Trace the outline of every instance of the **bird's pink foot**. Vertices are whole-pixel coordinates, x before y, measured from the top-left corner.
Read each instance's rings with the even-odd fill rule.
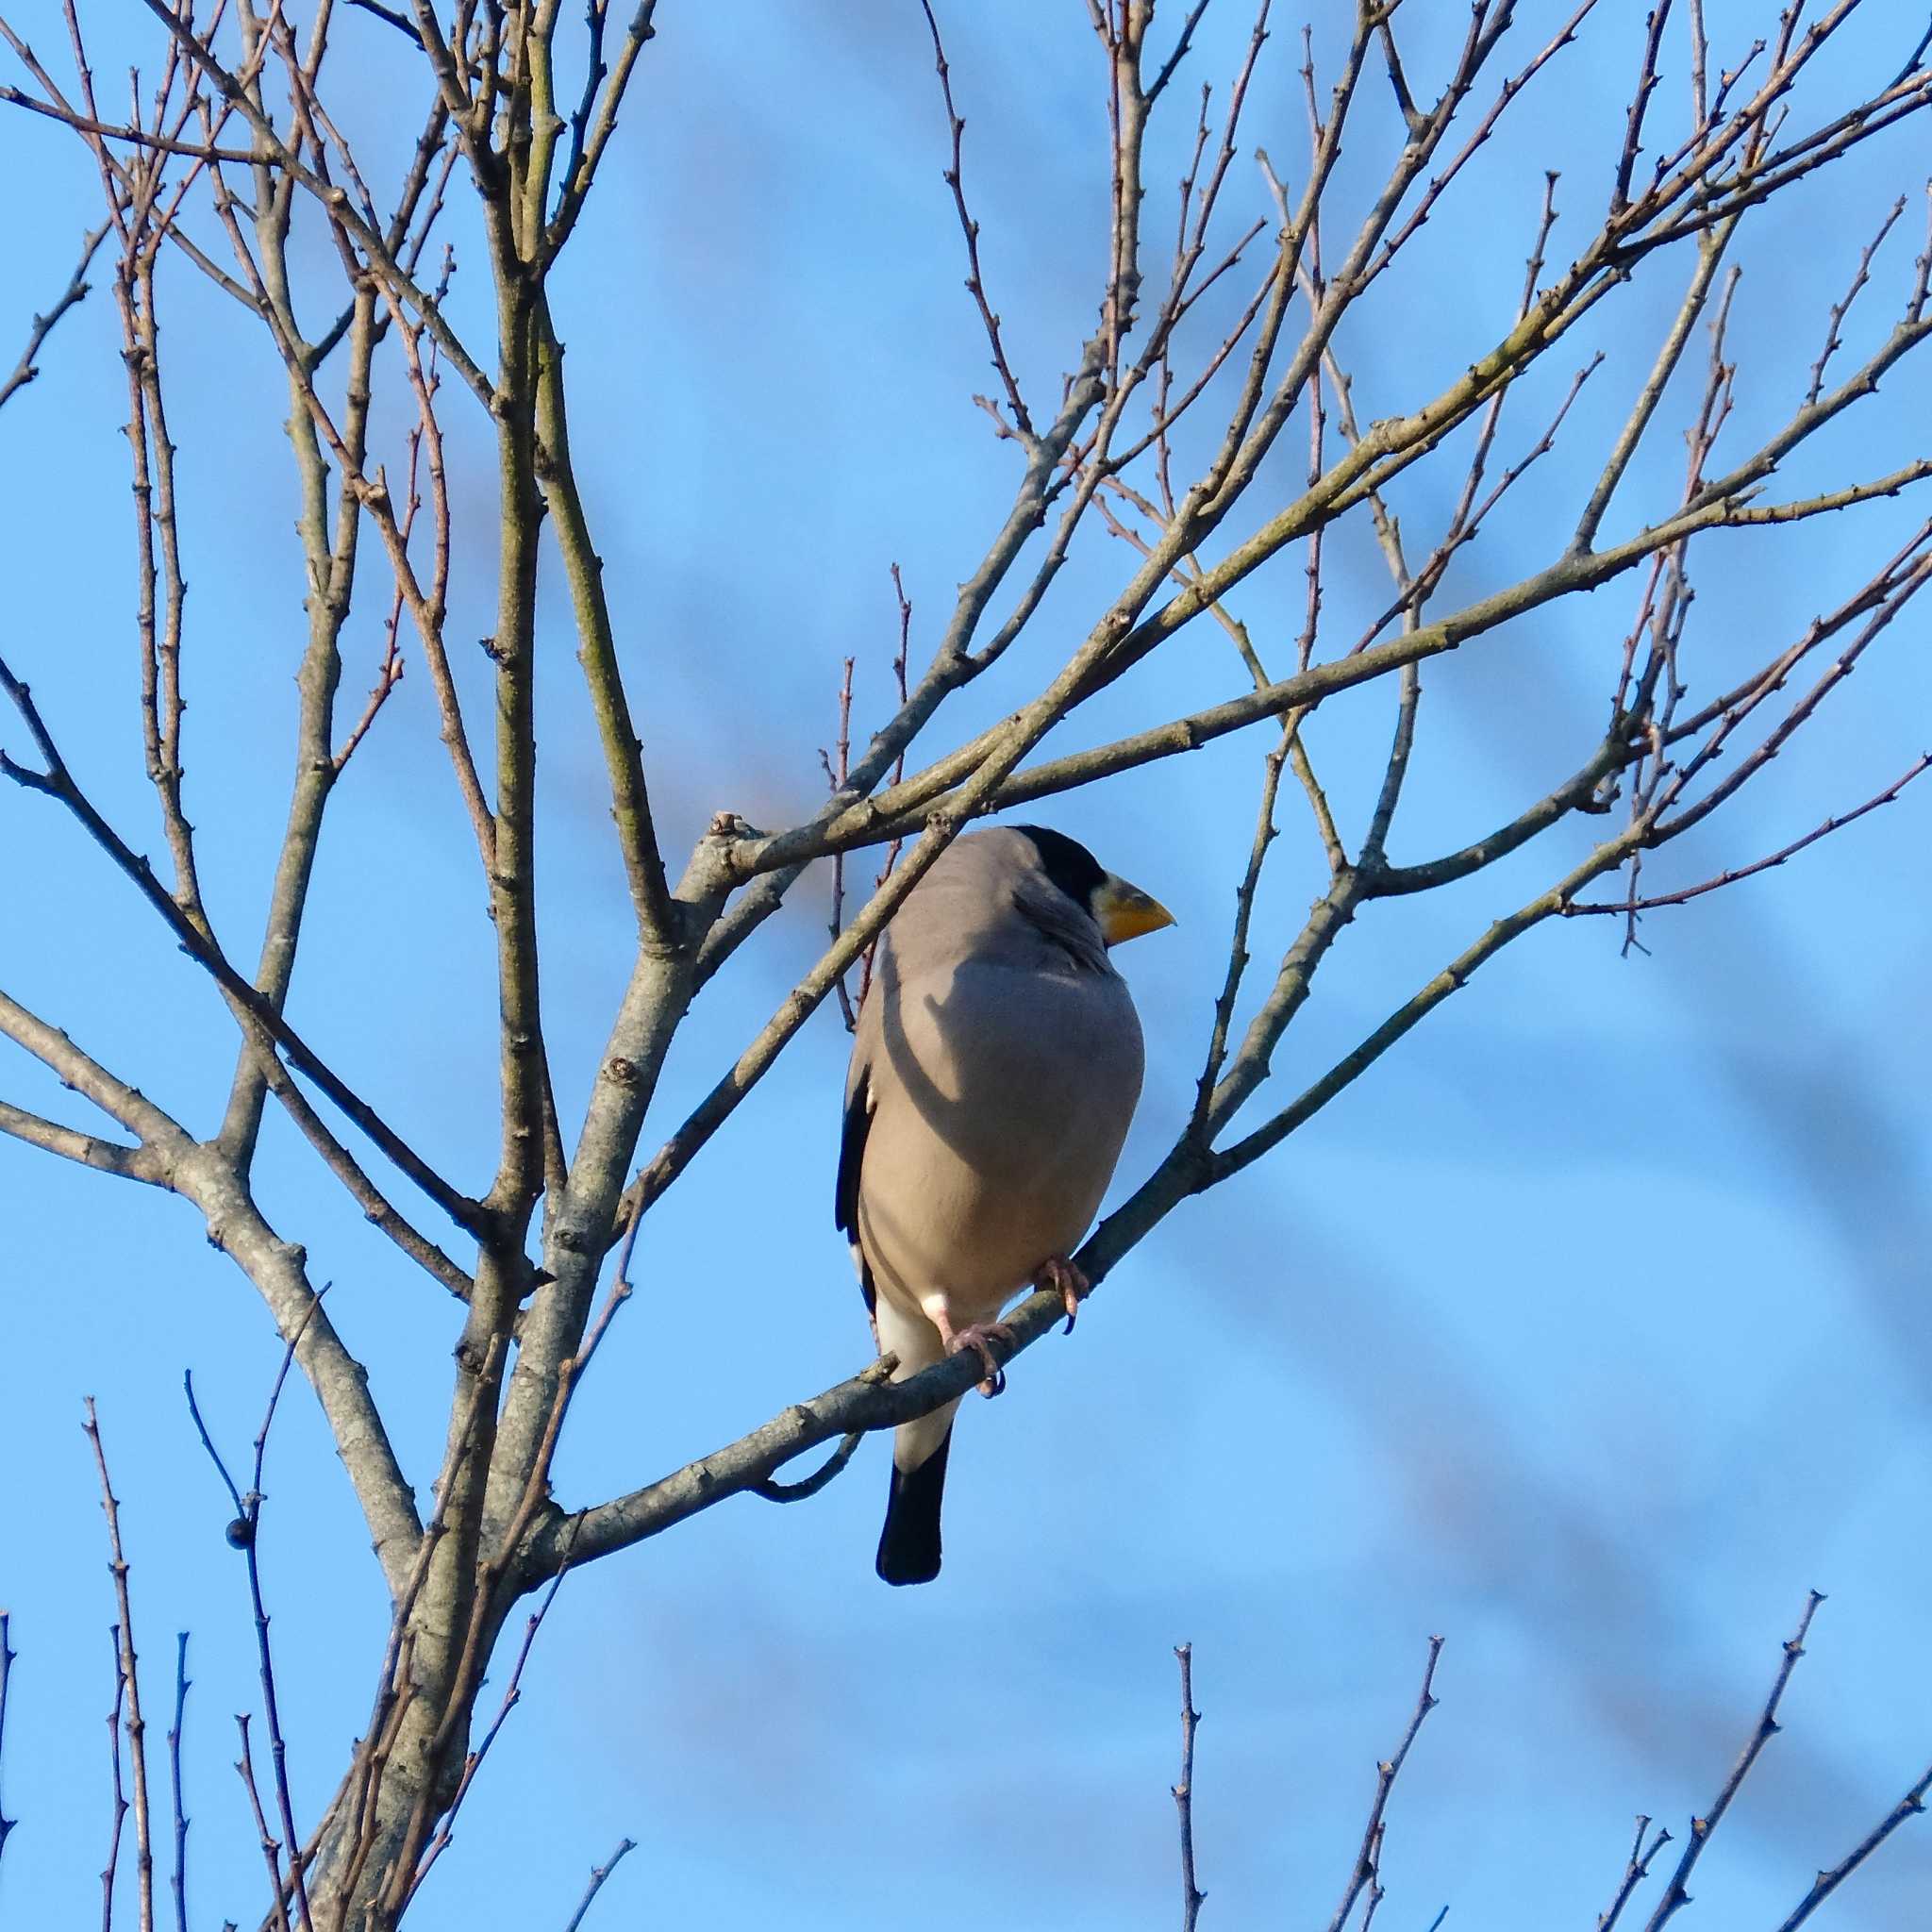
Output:
[[[1058,1292],[1061,1297],[1067,1319],[1065,1333],[1073,1333],[1080,1301],[1090,1293],[1091,1284],[1082,1270],[1065,1257],[1054,1257],[1043,1262],[1033,1277],[1033,1285],[1038,1289]]]
[[[970,1351],[977,1356],[986,1373],[978,1387],[982,1395],[990,1398],[1002,1392],[1006,1385],[1005,1374],[993,1356],[990,1345],[994,1340],[1010,1346],[1016,1339],[1013,1329],[1004,1323],[974,1324],[956,1331],[941,1318],[939,1323],[942,1341],[948,1355]]]

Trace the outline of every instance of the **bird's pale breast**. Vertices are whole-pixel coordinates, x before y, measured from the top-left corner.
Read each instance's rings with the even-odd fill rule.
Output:
[[[1020,970],[971,961],[895,984],[885,997],[877,1053],[891,1076],[882,1079],[859,1185],[859,1230],[881,1291],[910,1309],[932,1292],[945,1292],[956,1322],[988,1319],[1050,1257],[1069,1253],[1091,1223],[1113,1169],[1138,1097],[1143,1065],[1140,1028],[1125,984],[1110,972]]]

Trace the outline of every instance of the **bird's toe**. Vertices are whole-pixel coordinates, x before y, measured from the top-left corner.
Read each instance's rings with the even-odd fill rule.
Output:
[[[1080,1302],[1091,1292],[1091,1284],[1082,1270],[1067,1257],[1056,1256],[1044,1261],[1033,1278],[1035,1288],[1059,1293],[1067,1317],[1065,1333],[1071,1334],[1074,1326]]]
[[[997,1341],[1009,1347],[1017,1339],[1010,1325],[1001,1323],[973,1324],[949,1334],[945,1341],[949,1355],[968,1351],[977,1356],[986,1372],[985,1376],[977,1385],[981,1394],[989,1398],[1003,1392],[1006,1385],[1005,1373],[991,1351],[991,1341]]]

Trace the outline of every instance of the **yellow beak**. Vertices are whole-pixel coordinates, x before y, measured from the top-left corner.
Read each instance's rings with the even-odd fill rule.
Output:
[[[1175,924],[1172,914],[1152,896],[1110,873],[1092,894],[1092,910],[1107,944],[1111,946]]]

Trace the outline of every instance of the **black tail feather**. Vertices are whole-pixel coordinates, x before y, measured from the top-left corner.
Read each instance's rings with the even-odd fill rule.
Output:
[[[938,1575],[941,1560],[941,1519],[944,1479],[951,1437],[950,1431],[935,1452],[910,1474],[903,1474],[894,1462],[891,1473],[887,1513],[876,1556],[876,1574],[888,1584],[904,1585],[928,1582]]]

